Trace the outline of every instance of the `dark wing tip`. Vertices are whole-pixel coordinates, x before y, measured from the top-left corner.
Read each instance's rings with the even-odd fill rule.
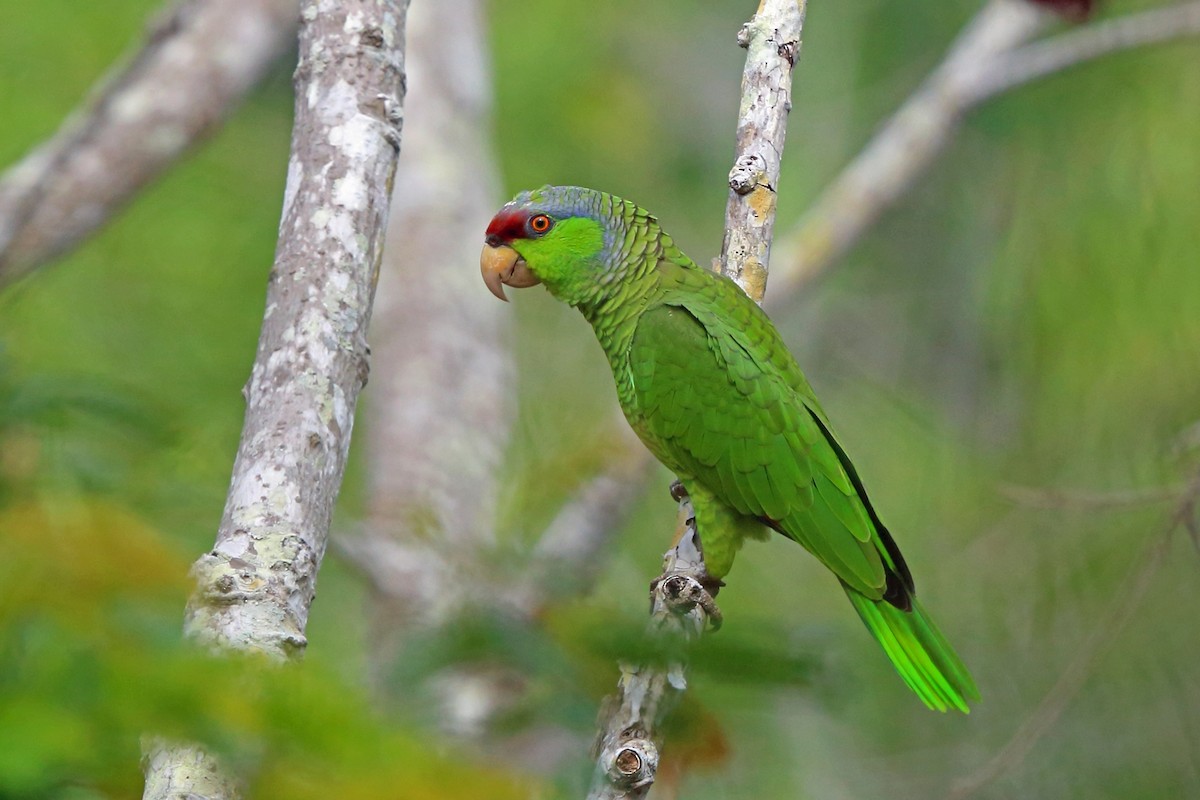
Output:
[[[913,611],[912,595],[910,587],[906,584],[905,580],[892,569],[885,566],[886,585],[883,595],[883,600],[902,611],[909,612]]]

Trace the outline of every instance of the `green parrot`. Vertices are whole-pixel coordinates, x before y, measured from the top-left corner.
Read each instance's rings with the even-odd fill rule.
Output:
[[[651,214],[628,201],[587,188],[547,186],[520,194],[497,213],[487,228],[480,265],[486,285],[502,300],[504,288],[543,284],[553,296],[578,309],[591,325],[612,369],[622,412],[642,441],[678,478],[690,495],[708,572],[718,580],[727,574],[744,538],[764,538],[769,527],[802,545],[837,576],[856,611],[886,652],[904,681],[931,709],[968,711],[967,701],[979,699],[971,675],[916,598],[912,576],[896,544],[872,506],[854,466],[838,442],[814,392],[768,317],[733,281],[698,265],[680,251]]]

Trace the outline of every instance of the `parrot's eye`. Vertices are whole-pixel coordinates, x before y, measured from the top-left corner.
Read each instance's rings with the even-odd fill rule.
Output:
[[[552,225],[552,221],[549,216],[543,214],[539,214],[532,217],[529,222],[529,227],[534,233],[543,234],[549,230]]]

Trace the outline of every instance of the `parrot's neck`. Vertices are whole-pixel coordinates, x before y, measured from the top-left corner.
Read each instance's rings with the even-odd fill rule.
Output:
[[[626,277],[622,282],[620,292],[615,296],[607,297],[594,304],[580,304],[578,307],[590,324],[606,356],[613,374],[619,402],[628,420],[635,430],[639,430],[640,422],[636,414],[631,415],[636,406],[634,381],[630,363],[630,351],[639,321],[646,310],[661,301],[665,291],[661,267],[663,263],[661,252],[655,252],[641,260],[636,273]]]
[[[593,292],[572,303],[590,323],[612,369],[622,407],[632,407],[632,378],[629,371],[629,352],[639,319],[648,308],[661,300],[665,292],[663,268],[695,268],[694,264],[675,246],[671,237],[651,222],[642,231],[624,235],[621,251],[608,257],[614,258],[615,266],[605,271],[606,279],[593,284]]]
[[[647,306],[656,299],[659,293],[659,276],[655,267],[658,260],[656,255],[627,266],[628,273],[612,283],[618,287],[616,291],[603,293],[596,297],[580,303],[576,306],[591,325],[602,348],[615,370],[623,361],[633,337],[638,319]]]
[[[610,365],[620,406],[636,431],[637,421],[629,416],[630,409],[636,407],[633,377],[630,367],[630,351],[639,318],[647,305],[656,283],[648,281],[634,302],[617,306],[612,314],[584,314],[590,323]]]

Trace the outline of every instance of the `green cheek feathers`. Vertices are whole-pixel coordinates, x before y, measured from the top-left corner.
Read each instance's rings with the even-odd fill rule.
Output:
[[[530,271],[542,281],[553,295],[569,303],[575,304],[585,298],[595,284],[594,271],[600,267],[597,260],[604,248],[604,233],[599,223],[587,217],[572,217],[560,220],[543,237],[514,241],[512,245],[524,259]]]

